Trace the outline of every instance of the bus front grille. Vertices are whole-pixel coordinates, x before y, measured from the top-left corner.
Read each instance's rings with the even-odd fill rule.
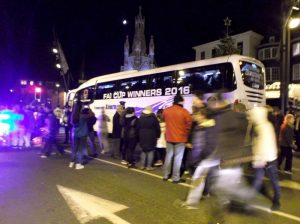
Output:
[[[262,103],[264,96],[262,93],[254,91],[250,91],[246,90],[246,95],[249,102],[258,103]]]

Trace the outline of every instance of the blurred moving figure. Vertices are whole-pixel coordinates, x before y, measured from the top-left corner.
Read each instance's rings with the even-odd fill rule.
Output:
[[[57,137],[59,130],[60,125],[59,121],[54,113],[56,112],[50,110],[52,109],[47,107],[45,108],[45,112],[47,115],[45,120],[46,126],[46,130],[48,133],[49,134],[45,135],[45,142],[44,149],[41,151],[45,154],[41,155],[41,158],[46,158],[50,156],[52,152],[52,147],[55,146],[58,152],[62,155],[65,153],[61,145],[59,145],[57,141]]]
[[[157,140],[156,151],[156,159],[157,159],[155,163],[154,162],[154,166],[158,167],[163,165],[165,157],[166,151],[166,147],[165,130],[166,128],[165,123],[163,119],[163,109],[159,109],[157,112],[157,116],[156,114],[160,127],[160,131],[161,133],[159,139]]]
[[[213,107],[214,111],[214,118],[216,121],[216,135],[217,143],[215,152],[209,157],[221,160],[220,161],[221,169],[218,171],[216,181],[214,188],[222,203],[230,202],[230,206],[239,206],[243,207],[251,198],[253,195],[253,190],[246,185],[243,175],[241,164],[253,161],[252,160],[252,156],[249,156],[247,148],[245,145],[245,141],[247,138],[247,133],[248,123],[246,115],[243,111],[244,105],[239,103],[234,105],[235,111],[231,110],[231,105],[224,99],[222,95],[218,94],[216,97],[217,101]]]
[[[17,128],[11,134],[11,145],[12,147],[16,147],[20,148],[23,147],[24,143],[24,134],[25,130],[24,123],[24,119],[23,110],[21,110],[20,104],[19,106],[18,104],[14,106],[12,110],[14,112],[12,113],[18,114],[22,116],[22,119],[18,120],[15,121],[16,125]]]
[[[100,115],[99,115],[97,119],[98,123],[98,125],[97,134],[100,147],[100,150],[101,154],[109,153],[110,152],[110,148],[108,140],[108,129],[107,122],[110,122],[110,118],[105,114],[105,112],[104,108],[103,108]]]
[[[268,110],[263,107],[255,107],[249,112],[249,116],[253,126],[254,135],[252,143],[253,159],[253,166],[255,170],[255,176],[253,184],[254,188],[258,191],[260,190],[263,182],[263,178],[266,172],[271,182],[274,193],[273,199],[272,210],[279,210],[280,206],[280,189],[278,180],[277,161],[277,146],[276,135],[273,124],[268,120]]]
[[[192,157],[191,166],[196,166],[196,168],[192,178],[192,187],[189,192],[185,202],[183,205],[189,208],[198,204],[203,192],[205,184],[210,185],[209,181],[205,183],[205,179],[211,167],[214,167],[214,164],[218,165],[217,160],[216,162],[206,158],[215,150],[215,129],[214,131],[215,124],[215,120],[207,118],[207,110],[204,108],[198,108],[198,110],[194,110],[193,117],[194,124],[192,136]]]
[[[288,174],[292,174],[292,164],[293,154],[292,150],[298,148],[295,144],[294,128],[294,124],[295,120],[294,115],[290,114],[287,114],[284,119],[284,121],[280,128],[279,139],[280,151],[278,161],[278,169],[280,169],[280,167],[284,159],[286,159],[285,165],[284,172]]]

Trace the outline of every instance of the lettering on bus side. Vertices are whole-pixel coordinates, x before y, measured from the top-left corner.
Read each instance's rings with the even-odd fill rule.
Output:
[[[169,87],[162,89],[163,88],[151,89],[142,90],[126,91],[115,91],[112,93],[104,93],[103,95],[103,99],[115,99],[130,98],[143,97],[162,96],[169,96],[178,94],[185,95],[186,95],[191,93],[190,86],[182,86],[178,87]]]

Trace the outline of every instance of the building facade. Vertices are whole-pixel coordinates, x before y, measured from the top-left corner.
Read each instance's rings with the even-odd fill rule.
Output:
[[[139,14],[136,16],[135,21],[135,32],[131,48],[132,50],[130,54],[130,49],[129,38],[127,35],[126,38],[124,46],[124,64],[125,65],[121,66],[121,71],[134,70],[144,70],[151,69],[155,67],[154,62],[154,43],[153,36],[151,36],[149,44],[149,51],[147,55],[147,52],[145,34],[144,35],[145,27],[145,19],[141,11],[141,7],[139,7]]]
[[[280,106],[280,67],[281,63],[280,56],[280,40],[274,36],[272,36],[267,39],[261,35],[252,31],[247,31],[247,32],[231,36],[236,42],[236,47],[240,49],[240,53],[243,55],[256,58],[264,64],[266,75],[266,91],[267,103],[276,106]],[[300,109],[300,36],[298,31],[293,34],[291,38],[290,61],[290,75],[289,96],[292,100],[293,107]],[[215,41],[193,47],[196,53],[195,60],[201,60],[213,57],[215,48],[220,44],[219,40]],[[299,107],[295,104],[299,101]]]
[[[243,33],[231,36],[235,42],[238,49],[240,49],[240,53],[247,56],[256,58],[257,52],[256,50],[263,38],[263,36],[255,32],[251,31],[248,31]],[[200,45],[193,47],[196,53],[196,60],[201,60],[210,58],[214,57],[217,45],[220,44],[220,40],[216,40],[211,42]]]

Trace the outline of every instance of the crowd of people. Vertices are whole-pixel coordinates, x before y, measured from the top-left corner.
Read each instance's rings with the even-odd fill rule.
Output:
[[[54,146],[61,155],[65,153],[63,145],[57,141],[57,135],[60,127],[63,126],[65,130],[65,139],[64,144],[71,142],[71,156],[69,167],[79,170],[84,168],[89,158],[105,154],[120,161],[125,167],[151,171],[162,165],[162,178],[164,182],[170,180],[175,184],[185,182],[182,173],[186,172],[192,175],[192,187],[184,201],[180,202],[180,207],[190,209],[196,208],[201,198],[214,194],[224,203],[243,205],[247,204],[260,190],[265,173],[268,174],[274,191],[271,209],[276,210],[280,209],[280,190],[278,178],[278,172],[285,161],[283,172],[292,176],[292,168],[293,150],[297,150],[297,145],[300,141],[300,114],[288,113],[284,116],[280,111],[269,106],[263,107],[256,107],[247,111],[244,104],[236,102],[232,105],[222,98],[222,94],[216,94],[210,97],[205,101],[201,93],[197,92],[193,95],[192,106],[192,114],[184,108],[184,99],[180,94],[174,97],[173,105],[165,109],[159,109],[155,115],[151,106],[145,107],[140,116],[136,116],[134,107],[125,107],[125,102],[121,101],[112,120],[112,135],[109,140],[108,123],[110,119],[103,109],[97,118],[89,106],[90,102],[83,99],[76,101],[71,109],[68,105],[62,110],[58,108],[53,110],[48,107],[35,108],[15,106],[10,110],[16,114],[20,114],[24,117],[16,122],[19,127],[6,136],[6,144],[13,147],[30,147],[32,143],[41,147],[41,158],[50,157]],[[254,179],[251,185],[245,183],[243,172],[243,164],[251,164],[254,174]],[[137,158],[137,144],[140,148],[139,155]],[[1,108],[2,112],[10,108]]]

